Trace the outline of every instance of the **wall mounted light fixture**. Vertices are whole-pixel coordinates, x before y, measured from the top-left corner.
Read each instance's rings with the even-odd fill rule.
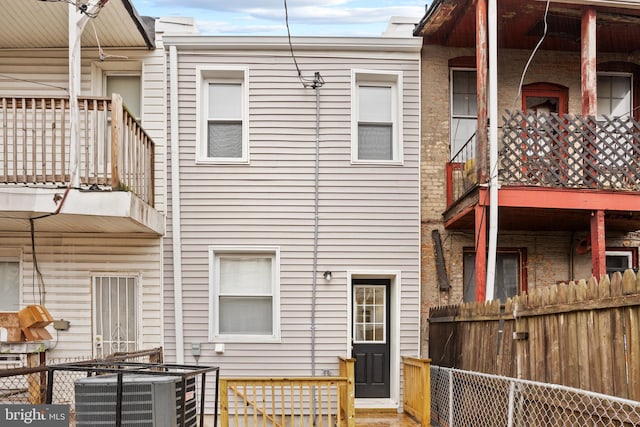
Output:
[[[323,274],[324,279],[327,281],[331,281],[332,279],[332,272],[330,271],[325,271]]]

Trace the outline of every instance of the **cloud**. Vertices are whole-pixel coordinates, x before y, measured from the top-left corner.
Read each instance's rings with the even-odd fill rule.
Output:
[[[424,4],[422,0],[321,0],[287,0],[287,9],[292,35],[318,35],[361,36],[381,35],[391,16],[403,16],[414,17],[416,22],[424,15]],[[179,2],[172,0],[139,0],[140,9],[153,16],[187,16],[194,17],[201,34],[234,35],[286,35],[284,0],[183,0]]]

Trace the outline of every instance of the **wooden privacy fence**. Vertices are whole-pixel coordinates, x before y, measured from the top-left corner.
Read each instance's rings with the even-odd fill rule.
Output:
[[[132,191],[150,205],[154,204],[154,143],[138,122],[123,104],[121,96],[115,93],[112,99],[83,97],[79,99],[80,118],[79,125],[80,138],[79,159],[80,184],[84,186],[103,185],[116,189]],[[70,121],[71,117],[68,98],[33,98],[0,97],[0,183],[13,184],[43,184],[66,185],[70,183],[71,148]]]
[[[280,378],[259,377],[253,378],[221,378],[219,391],[220,401],[220,419],[222,427],[235,426],[264,426],[283,427],[287,426],[342,427],[355,427],[354,382],[354,359],[340,359],[340,377],[314,377]]]
[[[531,293],[508,299],[503,307],[498,300],[485,303],[472,303],[432,308],[430,312],[429,341],[430,357],[436,365],[568,386],[640,401],[640,278],[630,269],[623,274],[615,273],[610,281],[607,275],[598,283],[595,278],[535,289]]]

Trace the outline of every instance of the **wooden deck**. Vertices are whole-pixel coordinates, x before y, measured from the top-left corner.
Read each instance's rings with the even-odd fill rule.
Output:
[[[356,427],[368,427],[372,426],[387,427],[415,427],[420,425],[415,420],[406,414],[388,413],[383,412],[379,413],[371,412],[373,413],[362,413],[358,410],[356,414]]]

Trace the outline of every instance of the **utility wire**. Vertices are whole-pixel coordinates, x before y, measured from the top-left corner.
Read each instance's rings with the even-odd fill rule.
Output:
[[[291,36],[289,24],[288,11],[287,0],[284,0],[285,20],[286,28],[287,30],[288,42],[292,59],[296,68],[299,79],[305,88],[312,88],[321,87],[325,84],[319,72],[315,72],[314,79],[310,79],[303,77],[302,73],[298,64],[294,51],[291,39]]]
[[[543,33],[540,39],[533,50],[523,70],[518,88],[518,91],[513,101],[512,110],[514,110],[518,98],[520,97],[525,76],[530,65],[534,57],[544,40],[547,34],[548,28],[548,15],[550,3],[550,0],[546,0],[546,5],[544,17],[543,21],[544,23],[544,28]]]
[[[4,74],[0,74],[0,78],[6,79],[9,80],[19,81],[49,87],[62,90],[66,92],[68,92],[68,88],[51,84],[41,82],[27,79],[24,79]]]

